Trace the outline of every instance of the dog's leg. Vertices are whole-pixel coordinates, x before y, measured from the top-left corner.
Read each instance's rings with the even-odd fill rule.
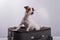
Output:
[[[20,26],[19,26],[15,29],[12,30],[15,31],[16,31],[20,29]]]
[[[30,24],[29,25],[26,31],[29,31],[30,27],[31,27]]]
[[[30,27],[28,27],[26,31],[29,31]]]

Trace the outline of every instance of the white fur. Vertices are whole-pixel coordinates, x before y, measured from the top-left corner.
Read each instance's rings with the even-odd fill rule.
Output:
[[[35,22],[33,21],[31,17],[29,19],[28,17],[29,23],[29,25],[26,31],[33,30],[33,29],[40,30],[40,26]]]

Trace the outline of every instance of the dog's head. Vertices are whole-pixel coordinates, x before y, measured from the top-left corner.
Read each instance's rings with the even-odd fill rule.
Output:
[[[25,10],[26,14],[30,15],[34,14],[34,8],[28,7],[30,6],[26,6],[24,7],[26,11]]]

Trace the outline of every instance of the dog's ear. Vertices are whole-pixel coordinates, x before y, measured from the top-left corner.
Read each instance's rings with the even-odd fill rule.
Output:
[[[24,8],[26,9],[30,6],[26,6]]]
[[[29,11],[31,10],[29,6],[25,6],[24,8]]]
[[[33,11],[35,11],[33,7],[32,10]]]
[[[26,12],[26,13],[30,13],[28,12],[32,9],[28,6],[23,7],[25,8]]]

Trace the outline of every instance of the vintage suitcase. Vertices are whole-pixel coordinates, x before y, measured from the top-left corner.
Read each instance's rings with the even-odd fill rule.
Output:
[[[8,31],[8,40],[53,40],[51,34],[51,28],[46,27],[42,27],[41,30],[37,31],[27,31],[29,32],[25,31],[14,31],[12,30],[17,28],[15,27],[11,28],[9,28]]]

